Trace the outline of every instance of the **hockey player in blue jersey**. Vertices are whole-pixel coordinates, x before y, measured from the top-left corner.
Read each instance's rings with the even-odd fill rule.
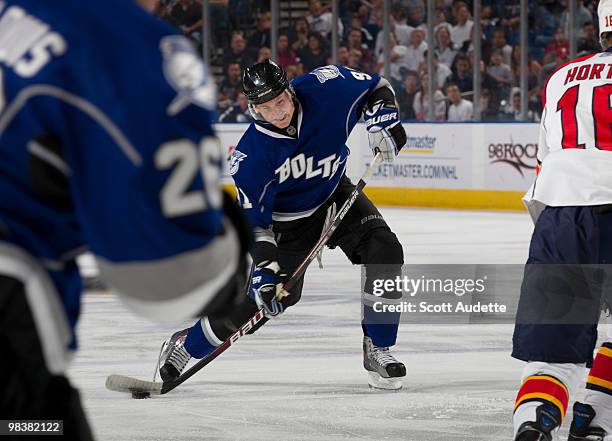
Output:
[[[75,327],[79,313],[81,281],[74,258],[86,248],[96,256],[103,279],[136,311],[168,323],[208,315],[222,315],[246,282],[246,243],[251,231],[240,222],[240,210],[223,198],[219,178],[223,159],[220,145],[213,134],[208,108],[215,103],[215,89],[200,58],[186,39],[131,0],[65,0],[59,3],[36,0],[10,0],[0,3],[0,291],[0,416],[12,420],[50,419],[63,420],[65,440],[92,440],[78,395],[64,374],[76,346]]]
[[[252,301],[235,310],[228,322],[205,317],[191,328],[177,332],[169,339],[160,361],[160,375],[166,380],[177,377],[192,357],[201,358],[209,353],[262,306],[268,317],[276,316],[300,299],[303,279],[288,293],[282,291],[283,280],[295,270],[319,238],[324,227],[355,187],[344,174],[349,151],[346,141],[355,124],[364,116],[371,147],[380,149],[386,161],[391,161],[406,142],[406,134],[399,120],[398,108],[392,88],[385,79],[335,65],[321,67],[288,83],[285,71],[267,59],[246,69],[242,83],[254,121],[245,132],[232,155],[230,167],[237,189],[239,202],[254,227],[255,245],[251,253],[255,265],[247,295]],[[363,316],[363,340],[364,362],[371,387],[399,390],[406,367],[389,353],[389,348],[396,343],[399,315],[374,313],[370,302],[381,299],[372,295],[372,280],[400,275],[404,252],[400,243],[370,199],[361,194],[328,243],[329,248],[340,247],[352,263],[366,265]],[[397,298],[398,292],[388,294]]]

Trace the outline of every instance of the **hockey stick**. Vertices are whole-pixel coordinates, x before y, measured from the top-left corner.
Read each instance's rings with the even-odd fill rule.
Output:
[[[264,310],[260,309],[233,334],[208,355],[197,362],[175,380],[162,382],[147,381],[116,374],[112,374],[107,377],[106,384],[107,389],[120,392],[130,392],[147,396],[151,394],[166,394],[177,387],[215,359],[241,338],[264,318]],[[282,287],[287,290],[291,289],[298,281],[319,252],[329,240],[366,185],[373,172],[382,162],[382,154],[378,151],[370,164],[352,192],[342,206],[331,223],[323,233],[306,257],[293,273],[290,278]]]

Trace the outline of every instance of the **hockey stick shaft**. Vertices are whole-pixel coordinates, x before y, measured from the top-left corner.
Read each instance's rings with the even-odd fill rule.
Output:
[[[305,272],[307,268],[319,252],[325,246],[344,218],[366,185],[376,167],[378,167],[382,161],[382,155],[379,151],[375,156],[372,162],[367,168],[364,174],[348,198],[344,203],[332,222],[322,234],[318,242],[313,247],[310,252],[294,272],[289,280],[283,285],[283,289],[288,290],[293,287]]]
[[[291,289],[295,285],[305,272],[307,268],[319,252],[327,243],[359,196],[361,192],[366,185],[374,171],[378,167],[382,161],[382,154],[378,151],[372,161],[350,195],[344,203],[332,222],[322,234],[320,238],[306,257],[293,273],[288,281],[284,284],[283,288],[287,290]],[[192,376],[215,359],[229,348],[233,344],[247,333],[264,318],[264,310],[260,309],[233,334],[207,356],[200,360],[176,379],[168,382],[164,382],[161,389],[161,394],[164,394],[172,390]]]

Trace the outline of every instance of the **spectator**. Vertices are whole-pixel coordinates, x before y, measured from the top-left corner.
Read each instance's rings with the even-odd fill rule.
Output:
[[[456,9],[457,20],[457,24],[451,28],[451,40],[455,48],[461,48],[464,44],[464,42],[470,40],[473,26],[473,22],[470,18],[470,14],[468,9],[465,4],[460,4]]]
[[[512,89],[511,98],[503,110],[502,117],[507,120],[521,120],[521,99],[520,88],[516,87]]]
[[[493,30],[492,43],[492,50],[500,50],[503,58],[503,62],[507,65],[511,65],[512,61],[512,46],[508,45],[506,39],[506,34],[504,28],[498,27]]]
[[[539,5],[533,15],[535,18],[535,23],[537,27],[537,35],[535,39],[535,45],[540,48],[543,48],[553,42],[553,37],[557,29],[560,25],[560,17],[552,12],[550,4],[546,5]]]
[[[393,31],[396,37],[397,44],[404,46],[409,45],[410,39],[410,35],[414,29],[414,28],[408,25],[406,19],[406,15],[404,9],[400,3],[395,3],[392,7],[392,20],[394,24]],[[382,32],[378,34],[382,36]]]
[[[372,35],[369,30],[362,26],[362,22],[355,16],[351,21],[350,30],[359,30],[362,34],[362,39],[370,50],[374,49],[374,39]]]
[[[451,39],[450,32],[447,27],[439,27],[435,33],[436,51],[439,61],[445,65],[450,68],[453,64],[457,51],[453,48]]]
[[[491,54],[491,62],[487,70],[488,76],[494,81],[493,85],[494,89],[498,91],[499,96],[503,99],[507,97],[513,81],[513,76],[511,68],[507,64],[503,63],[503,58],[500,50],[498,49]]]
[[[601,49],[596,37],[595,28],[593,21],[589,21],[584,23],[582,30],[582,36],[578,40],[577,45],[577,49],[578,53],[594,53],[600,51]]]
[[[405,77],[403,83],[403,87],[397,96],[398,103],[400,108],[401,120],[412,120],[416,119],[414,108],[414,99],[419,87],[419,80],[418,75],[414,72],[408,72]]]
[[[253,48],[257,50],[263,47],[271,47],[271,12],[264,12],[259,15],[257,26],[257,30],[251,35],[252,36],[248,39],[247,46]]]
[[[372,70],[372,54],[367,45],[363,43],[362,39],[362,35],[361,31],[353,29],[349,32],[347,40],[347,47],[349,51],[353,49],[358,49],[361,53],[361,63],[364,71],[368,72]]]
[[[349,51],[347,47],[345,46],[339,46],[337,54],[338,60],[338,64],[342,66],[348,66],[349,60]]]
[[[305,17],[301,17],[295,20],[293,29],[289,31],[288,35],[290,38],[290,43],[293,51],[298,54],[300,50],[305,49],[308,45],[308,37],[310,34],[310,28],[308,22]]]
[[[385,33],[380,31],[377,35],[374,49],[373,58],[377,59],[384,53]],[[397,44],[404,46],[409,46],[409,38],[410,34],[409,33],[401,43],[396,33],[395,33],[396,27],[395,23],[392,17],[390,19],[390,32],[395,34]]]
[[[231,63],[238,63],[243,69],[254,63],[256,57],[252,49],[246,47],[246,42],[241,32],[238,31],[233,34],[230,42],[230,46],[224,53],[223,60],[224,70],[227,70],[227,66]]]
[[[462,93],[474,90],[473,89],[473,75],[470,69],[470,59],[466,55],[460,54],[456,56],[454,70],[448,82],[456,83]]]
[[[481,114],[480,119],[488,121],[493,120],[497,120],[499,111],[491,102],[491,94],[489,89],[482,89],[480,101],[480,110]]]
[[[423,4],[419,3],[414,5],[409,9],[407,21],[408,25],[414,28],[418,28],[423,29],[424,25],[425,10]]]
[[[472,27],[472,34],[469,40],[465,40],[463,47],[459,49],[459,52],[465,53],[472,61],[474,58],[474,43],[476,36],[476,31],[475,27]],[[489,61],[492,50],[491,40],[486,40],[484,35],[481,33],[481,59]]]
[[[178,0],[170,6],[163,18],[165,19],[181,30],[190,38],[199,43],[201,42],[202,16],[202,5],[192,0]]]
[[[254,10],[255,6],[255,3],[248,0],[228,0],[228,5],[227,10],[230,21],[231,30],[237,30],[244,29],[246,23],[252,23],[253,17],[255,14]]]
[[[458,86],[453,83],[449,83],[446,88],[447,92],[447,96],[451,104],[448,110],[448,121],[458,122],[459,121],[469,121],[473,119],[473,106],[472,102],[462,98],[461,93]]]
[[[298,66],[296,65],[289,65],[285,67],[285,71],[287,76],[288,81],[290,81],[299,76],[300,76]]]
[[[424,40],[424,35],[423,31],[419,29],[415,29],[411,34],[410,39],[410,46],[408,46],[408,50],[406,55],[407,61],[408,59],[406,66],[408,70],[418,71],[420,65],[424,59],[424,52],[428,49],[427,44]]]
[[[452,26],[447,20],[447,16],[444,7],[437,7],[435,11],[434,20],[434,35],[441,27],[445,27],[450,32]]]
[[[497,26],[502,26],[499,24],[500,20],[499,17],[494,17],[492,11],[491,5],[483,5],[481,11],[481,28],[483,35],[487,38],[491,37],[493,32],[491,31]]]
[[[437,56],[434,51],[433,63],[433,67],[435,83],[434,84],[436,88],[442,89],[446,83],[448,79],[452,74],[451,69],[444,64],[439,62]],[[427,52],[429,51],[425,51],[424,55],[424,59],[419,68],[419,71],[428,73],[427,68],[428,70]]]
[[[362,71],[364,70],[362,64],[362,57],[363,57],[360,49],[351,49],[349,50],[348,59],[348,63],[347,67],[357,70]]]
[[[251,122],[253,119],[248,108],[248,101],[246,97],[242,92],[237,95],[237,102],[232,106],[228,107],[226,111],[221,114],[219,118],[219,122],[225,123],[230,122],[235,122],[244,123]]]
[[[369,22],[370,13],[370,9],[365,3],[361,3],[357,11],[357,16],[362,23],[365,24]]]
[[[323,37],[317,32],[313,32],[309,35],[308,42],[308,46],[300,51],[299,56],[305,70],[310,71],[327,63],[328,53],[325,51],[323,46],[324,42]]]
[[[390,55],[389,59],[390,63],[390,72],[391,80],[400,83],[402,82],[405,72],[409,70],[408,48],[402,45],[397,44],[394,34],[392,32],[389,36]],[[377,65],[375,70],[382,75],[384,67],[384,53],[379,55]]]
[[[580,35],[580,33],[585,23],[593,21],[593,17],[591,13],[585,6],[583,0],[574,0],[576,4],[574,20],[574,26],[576,35]],[[569,22],[568,18],[569,12],[569,3],[567,7],[561,17],[561,26],[565,35],[569,35]]]
[[[230,17],[229,8],[229,0],[210,0],[209,9],[211,25],[212,25],[212,38],[215,46],[220,47],[226,44],[229,34]],[[197,0],[197,2],[200,6],[201,9],[202,7],[203,0]],[[202,19],[199,27],[201,32],[203,21]]]
[[[298,59],[295,53],[289,46],[289,40],[287,35],[282,34],[278,36],[277,51],[277,61],[280,66],[284,68],[289,65],[294,65],[298,63]]]
[[[383,12],[384,0],[370,0],[370,2],[364,2],[370,9],[368,15],[368,19],[364,22],[366,26],[373,34],[377,34],[380,29],[382,29],[383,25],[384,14]]]
[[[559,27],[556,31],[553,38],[553,42],[545,48],[543,60],[544,64],[555,62],[558,64],[567,60],[569,53],[569,43],[561,27]]]
[[[415,96],[413,106],[416,118],[419,121],[425,121],[427,120],[429,105],[428,92],[428,75],[424,73],[421,77],[420,87]],[[437,88],[434,93],[434,120],[439,122],[444,121],[446,110],[445,95]]]
[[[320,33],[322,36],[326,37],[331,33],[333,24],[333,17],[331,12],[327,11],[321,4],[320,0],[309,0],[308,5],[309,10],[306,16],[311,31]],[[342,36],[343,30],[343,26],[339,18],[337,23],[338,29],[338,34]]]
[[[272,58],[272,54],[270,48],[266,47],[261,47],[258,52],[258,56],[256,62],[259,63]]]
[[[539,91],[539,77],[542,67],[537,61],[533,60],[529,57],[527,64],[527,72],[529,96],[531,96]],[[521,64],[520,59],[521,54],[519,45],[513,47],[512,56],[512,62],[511,66],[513,78],[515,83],[520,81],[520,68]]]
[[[499,83],[510,85],[512,84],[513,78],[512,70],[509,65],[505,63],[500,49],[497,49],[492,52],[490,65],[488,71],[491,76]]]
[[[218,100],[220,109],[227,109],[235,104],[238,94],[241,93],[242,86],[241,71],[240,63],[234,62],[228,64],[225,77],[220,84],[218,90],[219,99]]]

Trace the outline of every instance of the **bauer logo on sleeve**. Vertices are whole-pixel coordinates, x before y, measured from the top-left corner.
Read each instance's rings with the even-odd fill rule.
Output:
[[[191,103],[210,110],[215,108],[216,87],[210,78],[206,67],[190,42],[184,36],[172,35],[161,38],[160,47],[164,61],[163,71],[166,79],[172,88],[176,90],[177,96],[169,105],[167,111],[168,115],[176,115]]]

